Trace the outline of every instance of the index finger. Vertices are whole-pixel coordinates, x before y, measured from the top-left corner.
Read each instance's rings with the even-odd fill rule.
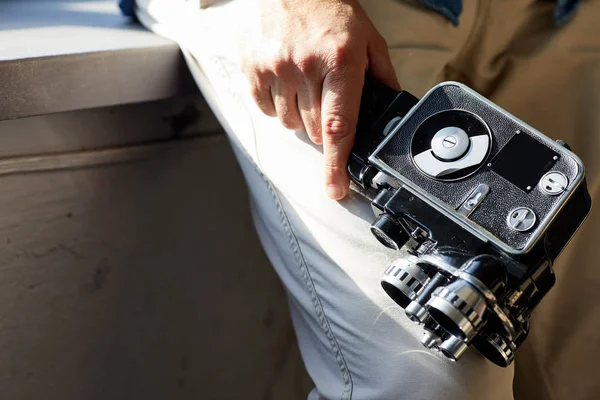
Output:
[[[348,67],[342,70],[333,71],[327,74],[323,82],[322,101],[322,133],[325,164],[325,179],[327,194],[331,199],[338,200],[344,198],[348,193],[350,181],[347,169],[347,164],[354,141],[364,81],[364,71],[359,68]]]

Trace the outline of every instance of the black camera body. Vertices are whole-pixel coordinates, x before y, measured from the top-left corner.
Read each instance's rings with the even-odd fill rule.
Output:
[[[367,76],[363,93],[356,140],[348,166],[349,173],[359,192],[370,200],[376,218],[371,227],[372,234],[386,247],[406,252],[383,272],[382,287],[413,321],[424,326],[423,345],[441,352],[454,361],[458,360],[471,344],[489,360],[500,366],[510,366],[517,349],[528,335],[530,314],[555,283],[553,263],[590,212],[591,202],[585,181],[583,164],[564,142],[551,140],[469,88],[457,82],[445,82],[433,87],[420,101],[406,91],[397,92]]]

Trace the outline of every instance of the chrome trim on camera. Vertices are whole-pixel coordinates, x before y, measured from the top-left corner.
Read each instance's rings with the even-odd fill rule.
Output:
[[[463,280],[474,286],[477,290],[481,292],[488,301],[495,303],[497,300],[493,293],[477,278],[470,274],[465,272],[461,272],[458,277]]]
[[[501,321],[505,330],[508,335],[509,340],[514,341],[516,337],[516,331],[514,325],[510,319],[497,303],[493,303],[489,305],[489,306],[496,314]]]
[[[531,208],[525,207],[517,207],[509,212],[506,218],[506,223],[509,228],[516,231],[521,232],[527,232],[534,226],[537,221],[537,217],[535,213]]]
[[[481,240],[490,242],[509,254],[520,255],[528,253],[543,235],[557,215],[581,184],[586,173],[581,159],[575,154],[508,112],[465,85],[457,82],[448,81],[439,84],[430,89],[385,138],[369,157],[369,161],[381,170],[399,181],[405,189],[418,195],[429,205],[448,217]],[[399,130],[433,92],[444,86],[455,86],[467,92],[497,111],[509,117],[532,133],[536,134],[542,142],[555,151],[573,159],[577,165],[577,175],[562,197],[548,212],[544,219],[540,220],[538,226],[527,241],[522,249],[516,249],[508,245],[476,223],[461,215],[454,209],[430,195],[424,190],[410,180],[405,178],[377,157],[379,152],[396,134]]]
[[[443,342],[438,346],[440,350],[446,356],[453,362],[457,361],[466,351],[468,349],[468,345],[463,341],[459,338],[454,336],[450,336]]]
[[[502,323],[506,332],[512,342],[516,336],[516,332],[514,325],[510,319],[498,304],[496,297],[481,281],[472,275],[465,272],[461,272],[458,277],[472,285],[481,292],[488,302],[488,308],[493,311]]]
[[[516,346],[510,341],[505,341],[501,336],[496,333],[482,337],[482,339],[487,340],[489,344],[493,346],[498,352],[504,360],[507,365],[511,364],[514,360],[516,350]]]
[[[420,262],[423,262],[432,265],[453,275],[455,275],[459,269],[449,264],[444,262],[437,257],[431,254],[424,254],[419,257]]]
[[[461,205],[457,210],[457,212],[467,218],[476,210],[483,201],[490,191],[490,189],[488,185],[481,183],[471,192],[467,198]]]

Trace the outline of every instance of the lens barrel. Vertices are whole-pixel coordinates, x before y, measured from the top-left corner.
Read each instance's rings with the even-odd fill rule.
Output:
[[[386,293],[399,305],[404,308],[422,291],[429,278],[428,276],[416,262],[416,258],[410,257],[408,258],[399,258],[385,271],[382,279],[381,284]]]
[[[477,332],[483,322],[483,316],[487,308],[485,300],[482,294],[472,286],[464,281],[457,280],[445,287],[440,287],[435,290],[427,304],[430,315],[440,326],[453,335],[461,338],[464,340],[470,340]]]
[[[506,367],[513,362],[516,349],[516,346],[510,341],[496,333],[482,333],[473,339],[473,345],[482,355],[495,364],[501,367]]]
[[[457,361],[466,351],[471,343],[484,356],[494,363],[504,368],[512,363],[520,336],[526,336],[527,329],[515,336],[514,328],[506,325],[497,310],[497,298],[507,293],[507,269],[497,258],[488,255],[478,256],[465,260],[460,268],[453,269],[440,267],[435,263],[435,259],[421,259],[417,254],[411,254],[394,261],[383,274],[381,285],[388,295],[405,310],[406,315],[414,322],[423,326],[425,331],[420,343],[427,348],[438,351],[453,361]],[[382,226],[389,220],[382,218]]]
[[[386,247],[395,250],[399,250],[409,239],[408,235],[400,224],[393,217],[386,213],[381,213],[372,224],[370,230],[377,240]]]
[[[451,335],[439,345],[439,350],[448,358],[453,361],[457,361],[465,352],[468,348],[468,345],[461,338]]]

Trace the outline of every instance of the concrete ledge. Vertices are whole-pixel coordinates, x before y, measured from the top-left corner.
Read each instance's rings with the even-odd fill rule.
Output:
[[[24,0],[0,1],[0,120],[84,109],[157,100],[199,92],[186,66],[178,46],[174,43],[145,30],[121,15],[115,1]]]

